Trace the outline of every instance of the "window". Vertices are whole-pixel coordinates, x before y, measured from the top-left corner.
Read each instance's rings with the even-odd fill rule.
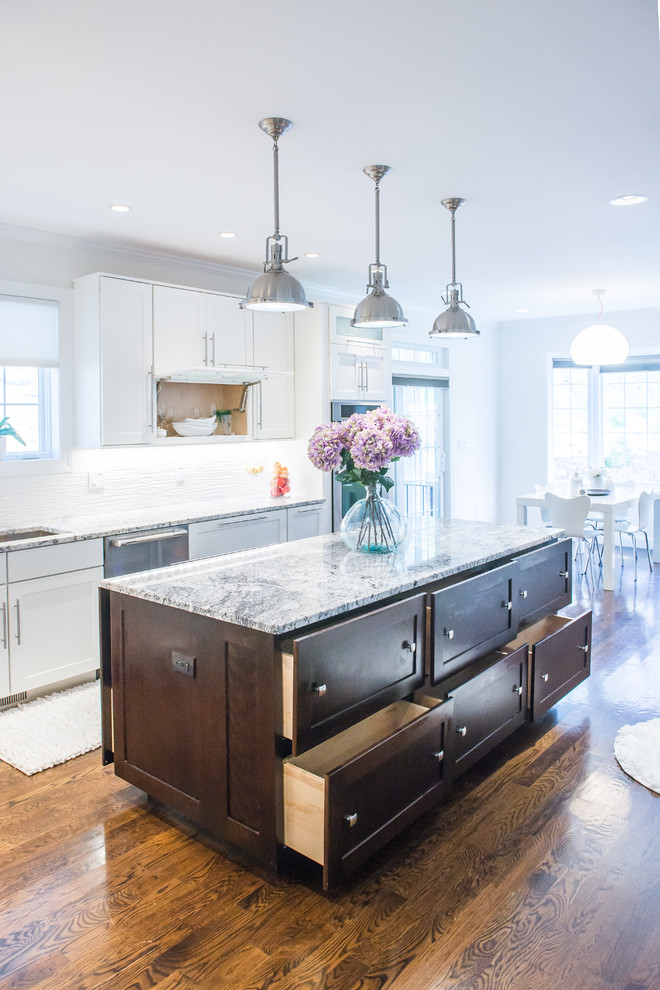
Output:
[[[583,475],[589,467],[604,466],[612,480],[634,480],[642,484],[660,485],[660,356],[630,358],[625,365],[611,368],[580,368],[567,361],[553,360],[552,401],[552,440],[549,476],[558,480],[569,477],[575,468]]]
[[[5,294],[0,294],[0,418],[8,417],[10,423],[25,442],[25,447],[12,437],[7,437],[5,460],[53,459],[59,456],[58,375],[59,355],[59,303],[55,300]]]

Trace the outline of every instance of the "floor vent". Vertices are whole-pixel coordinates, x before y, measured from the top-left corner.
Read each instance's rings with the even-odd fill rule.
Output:
[[[0,699],[0,709],[6,708],[15,704],[27,701],[27,692],[23,691]]]

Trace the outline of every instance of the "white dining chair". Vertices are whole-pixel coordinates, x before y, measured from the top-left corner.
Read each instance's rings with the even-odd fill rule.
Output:
[[[550,516],[553,527],[563,529],[568,536],[578,540],[578,548],[580,556],[580,567],[582,574],[586,573],[587,567],[591,568],[592,580],[593,573],[592,550],[597,543],[598,532],[586,522],[591,503],[590,497],[586,495],[564,498],[548,491],[545,496],[545,504]],[[587,560],[582,570],[582,545],[586,545]]]
[[[621,567],[624,563],[622,535],[630,536],[633,544],[634,564],[634,580],[637,581],[637,537],[641,532],[645,536],[647,555],[650,571],[653,571],[652,561],[650,551],[648,532],[651,520],[651,512],[654,499],[651,493],[644,491],[640,494],[636,513],[637,521],[623,520],[615,520],[615,529],[619,534],[621,561]]]

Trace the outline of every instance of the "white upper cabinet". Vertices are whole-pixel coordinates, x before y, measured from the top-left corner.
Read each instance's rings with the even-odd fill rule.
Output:
[[[171,286],[155,285],[153,289],[154,303],[154,372],[156,376],[176,373],[194,368],[223,366],[251,364],[251,345],[248,316],[239,306],[238,298]]]
[[[265,366],[274,375],[254,387],[256,406],[254,421],[256,439],[282,439],[295,437],[294,382],[294,318],[292,314],[267,313],[255,311],[253,315],[253,358],[255,367]]]
[[[148,283],[96,274],[74,280],[76,406],[76,445],[84,447],[149,443],[154,438],[154,417],[151,375],[152,349],[152,285]]]
[[[386,328],[359,329],[350,327],[352,311],[338,307],[329,307],[330,375],[330,398],[334,400],[365,402],[391,402],[391,363],[390,330]]]

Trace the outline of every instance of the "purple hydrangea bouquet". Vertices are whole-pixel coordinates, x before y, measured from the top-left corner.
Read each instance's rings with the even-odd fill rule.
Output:
[[[322,425],[316,428],[308,443],[308,457],[315,466],[324,471],[336,471],[336,478],[341,484],[358,483],[366,487],[366,496],[353,505],[342,521],[342,538],[352,549],[381,553],[391,552],[400,544],[405,536],[407,526],[405,518],[394,504],[381,498],[379,489],[389,491],[395,482],[388,474],[389,465],[400,458],[410,456],[420,447],[420,435],[412,421],[391,411],[384,406],[363,414],[356,413],[345,421]]]

